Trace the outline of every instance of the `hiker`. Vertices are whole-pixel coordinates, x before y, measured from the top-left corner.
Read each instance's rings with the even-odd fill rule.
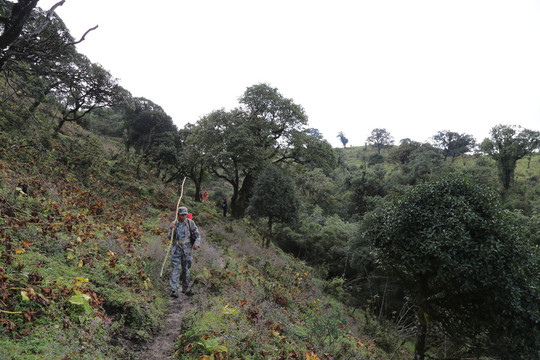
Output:
[[[203,194],[202,189],[199,193],[199,201],[202,202],[203,202]]]
[[[206,189],[203,194],[204,201],[202,202],[207,202],[208,192]]]
[[[188,292],[190,269],[192,262],[192,249],[197,250],[200,246],[200,236],[198,229],[193,220],[188,219],[188,209],[185,207],[179,207],[178,212],[178,220],[171,223],[168,235],[170,239],[173,230],[174,234],[173,244],[170,251],[171,255],[171,259],[172,271],[170,280],[171,296],[178,298],[179,280],[182,279],[182,293]]]
[[[222,201],[223,217],[226,217],[227,209],[227,198],[224,198],[223,203]]]

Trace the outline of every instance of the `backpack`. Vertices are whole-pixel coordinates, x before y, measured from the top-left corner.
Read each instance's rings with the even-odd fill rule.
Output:
[[[190,239],[192,247],[193,245],[197,239],[197,235],[196,234],[192,229],[191,224],[193,221],[194,220],[188,219],[188,225],[190,233]]]

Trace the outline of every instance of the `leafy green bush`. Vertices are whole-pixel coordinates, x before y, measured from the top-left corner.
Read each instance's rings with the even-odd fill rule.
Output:
[[[537,286],[538,255],[523,237],[524,229],[510,213],[503,211],[498,194],[491,189],[480,186],[459,173],[417,186],[378,209],[364,220],[364,235],[378,249],[378,258],[417,302],[418,309],[417,356],[423,356],[426,351],[425,344],[429,322],[436,322],[462,347],[462,351],[485,356],[515,357],[519,352],[521,358],[532,358],[538,355],[537,341],[539,334],[533,330],[538,322],[540,295]]]

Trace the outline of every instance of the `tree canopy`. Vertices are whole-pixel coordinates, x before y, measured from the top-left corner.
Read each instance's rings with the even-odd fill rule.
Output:
[[[12,55],[13,51],[11,48],[21,35],[23,33],[24,27],[35,7],[37,6],[38,0],[20,0],[16,3],[4,1],[0,4],[0,67],[0,71],[6,62]]]
[[[258,84],[246,89],[239,101],[241,106],[231,111],[217,110],[200,119],[193,130],[193,135],[205,162],[213,174],[229,182],[232,186],[231,208],[233,216],[241,218],[247,208],[254,184],[263,166],[269,162],[278,164],[294,163],[335,168],[335,155],[330,145],[322,139],[319,133],[307,128],[307,117],[302,107],[280,94],[277,89],[265,84]]]
[[[141,97],[139,98],[134,98],[132,106],[127,109],[125,120],[125,127],[127,131],[125,143],[127,148],[134,147],[138,154],[139,152],[147,153],[156,144],[158,139],[166,133],[178,131],[175,125],[174,125],[170,116],[166,114],[162,107],[147,99]]]
[[[342,131],[340,131],[337,136],[340,140],[343,145],[344,149],[349,141],[347,137],[346,137]]]
[[[445,334],[457,345],[452,351],[458,356],[493,356],[502,358],[527,359],[539,357],[538,331],[530,331],[540,326],[540,294],[538,286],[538,256],[524,237],[523,230],[511,215],[502,209],[499,197],[494,190],[477,185],[459,173],[416,186],[366,217],[364,224],[364,236],[373,243],[378,252],[378,258],[406,290],[418,307],[418,326],[415,359],[424,359],[427,349],[428,328],[439,325]]]
[[[475,140],[473,136],[464,133],[460,134],[459,133],[446,130],[438,132],[433,138],[436,147],[442,150],[444,157],[444,161],[446,161],[447,157],[450,156],[453,162],[456,157],[460,155],[464,154],[470,151],[474,148],[475,144]]]
[[[394,142],[393,138],[387,130],[383,128],[376,128],[372,130],[371,135],[367,139],[367,143],[372,145],[377,148],[378,153],[380,154],[382,148],[392,145]]]
[[[266,237],[266,247],[268,247],[272,237],[272,227],[275,222],[286,223],[290,223],[294,222],[298,219],[299,203],[292,179],[284,173],[284,171],[275,165],[270,164],[263,170],[254,186],[253,192],[247,212],[254,218],[261,218],[263,217],[268,219],[268,231]]]
[[[102,108],[106,106],[112,106],[118,87],[117,80],[112,77],[111,74],[98,64],[93,63],[83,55],[77,54],[74,61],[68,66],[68,71],[63,74],[61,84],[52,91],[61,106],[61,118],[56,130],[59,131],[63,124],[70,121],[76,122],[95,109]]]
[[[490,132],[492,137],[484,139],[481,145],[481,149],[492,157],[496,161],[499,172],[499,176],[504,189],[509,189],[514,177],[514,173],[516,166],[518,160],[525,157],[535,147],[530,145],[534,138],[529,138],[530,132],[521,129],[520,127],[503,125],[494,126]]]

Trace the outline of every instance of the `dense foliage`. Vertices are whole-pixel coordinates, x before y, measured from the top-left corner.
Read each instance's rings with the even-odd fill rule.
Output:
[[[461,175],[451,175],[413,188],[365,218],[365,235],[378,251],[377,257],[405,289],[418,307],[419,327],[415,359],[423,359],[426,351],[426,341],[428,326],[436,326],[452,340],[456,347],[447,350],[453,357],[490,355],[502,358],[516,358],[527,359],[539,357],[540,334],[530,329],[537,329],[540,324],[540,294],[536,275],[540,265],[537,251],[524,236],[525,224],[519,224],[513,216],[502,209],[498,195],[494,191],[474,183]]]
[[[491,137],[485,139],[481,145],[481,149],[493,157],[497,164],[500,179],[505,189],[509,189],[511,184],[514,179],[514,174],[517,162],[519,160],[538,149],[539,144],[540,133],[526,129],[522,130],[514,126],[498,125],[491,129]]]
[[[248,214],[255,218],[268,218],[268,232],[266,235],[266,247],[268,247],[273,236],[272,229],[274,222],[285,223],[295,223],[298,217],[299,204],[292,179],[279,168],[270,164],[263,170],[254,186],[253,194],[248,209]]]
[[[304,165],[312,165],[333,168],[335,164],[335,155],[329,144],[317,133],[306,127],[307,117],[302,107],[280,94],[277,89],[265,84],[258,84],[248,88],[240,99],[240,107],[230,111],[216,110],[199,120],[192,131],[199,154],[212,173],[230,184],[232,188],[231,205],[232,215],[238,218],[243,217],[248,206],[254,185],[267,162],[285,165],[293,163]]]

